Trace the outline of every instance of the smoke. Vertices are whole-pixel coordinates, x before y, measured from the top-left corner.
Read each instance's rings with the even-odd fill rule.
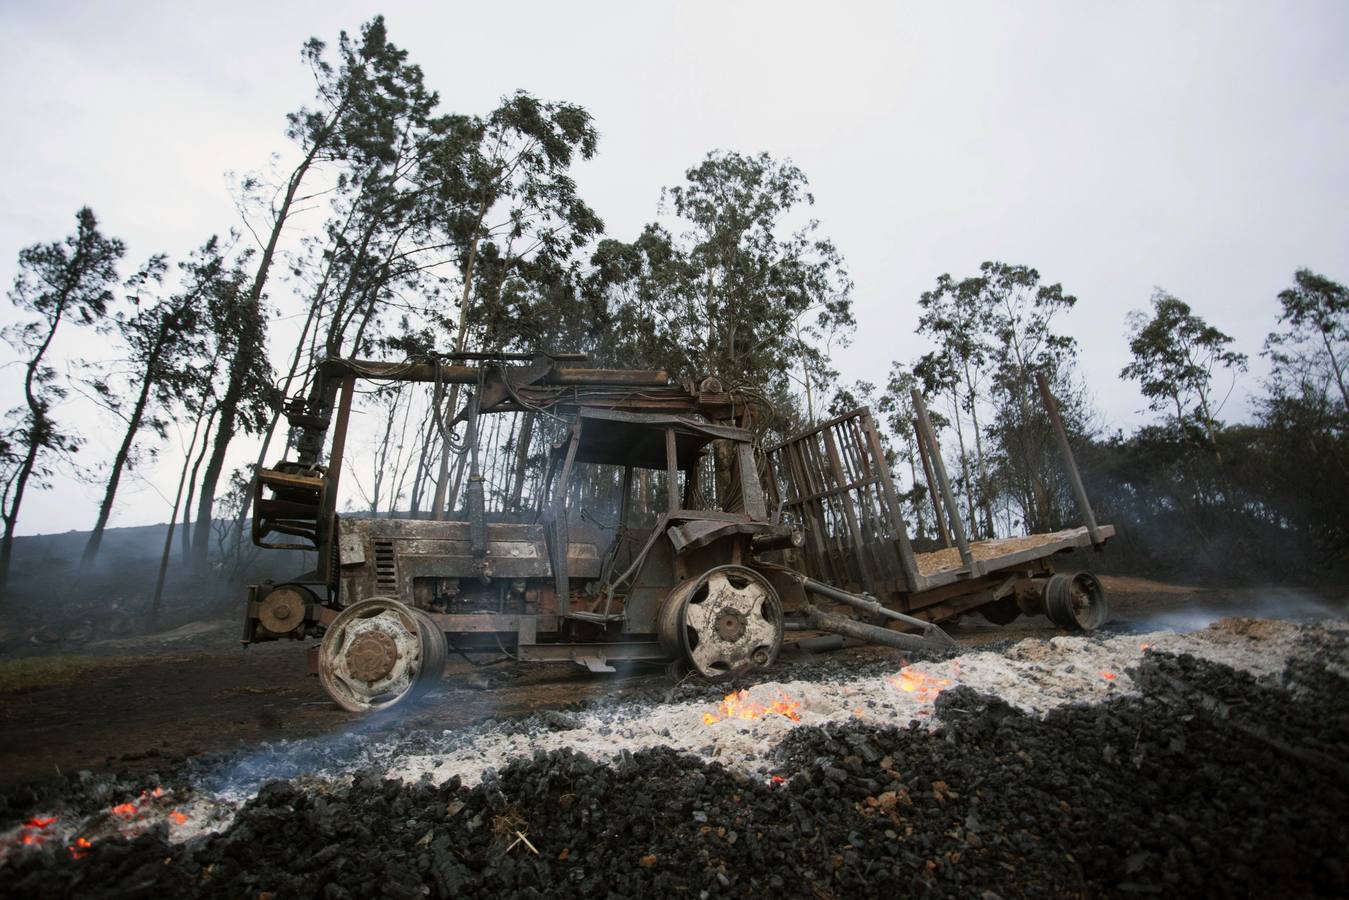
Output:
[[[1129,618],[1129,630],[1134,631],[1169,630],[1184,633],[1206,629],[1219,620],[1236,617],[1274,619],[1303,623],[1344,617],[1349,608],[1349,598],[1341,597],[1337,599],[1321,596],[1303,589],[1274,586],[1219,591],[1212,599],[1204,599],[1202,594],[1194,597],[1189,605]]]

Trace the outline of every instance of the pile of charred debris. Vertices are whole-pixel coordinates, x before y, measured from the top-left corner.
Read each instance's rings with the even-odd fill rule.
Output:
[[[239,807],[227,826],[185,838],[169,816],[132,838],[42,840],[44,814],[60,804],[52,789],[9,796],[5,822],[38,839],[8,850],[0,869],[0,892],[7,896],[216,897],[666,896],[976,896],[1203,895],[1344,896],[1349,890],[1344,851],[1349,844],[1349,702],[1344,629],[1316,629],[1278,670],[1254,675],[1196,655],[1149,648],[1116,677],[1131,687],[1094,702],[1065,703],[1040,716],[959,682],[934,692],[930,715],[898,727],[855,716],[816,724],[791,721],[765,767],[751,768],[661,746],[617,753],[604,762],[563,747],[516,758],[474,780],[392,779],[388,768],[365,768],[337,777],[270,781]],[[121,797],[130,784],[85,776],[72,778],[68,790],[85,801],[190,810],[191,778],[167,777],[167,796]],[[522,727],[554,732],[576,723],[537,715]],[[815,675],[838,675],[827,663]]]

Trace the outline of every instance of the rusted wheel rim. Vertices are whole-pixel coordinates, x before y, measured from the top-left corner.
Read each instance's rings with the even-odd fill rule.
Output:
[[[667,599],[661,611],[659,626],[663,646],[672,654],[681,655],[703,676],[713,678],[725,677],[745,669],[770,665],[776,657],[782,641],[783,621],[780,600],[771,585],[755,571],[742,566],[729,565],[713,569],[676,587]]]
[[[344,709],[360,712],[387,708],[424,691],[439,675],[444,663],[443,635],[424,614],[390,598],[373,598],[358,603],[342,611],[327,629],[319,652],[319,675],[325,690]]]
[[[1089,572],[1079,572],[1071,574],[1059,574],[1052,577],[1046,591],[1046,611],[1053,622],[1061,627],[1076,631],[1089,631],[1101,626],[1108,620],[1109,614],[1108,602],[1104,589],[1097,578]]]

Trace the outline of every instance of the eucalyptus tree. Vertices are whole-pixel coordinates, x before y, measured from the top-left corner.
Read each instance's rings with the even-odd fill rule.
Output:
[[[814,202],[805,174],[796,165],[761,154],[713,152],[685,173],[685,182],[662,191],[661,211],[672,215],[683,230],[676,235],[653,223],[633,243],[603,242],[591,262],[597,275],[592,289],[608,292],[624,340],[647,363],[665,367],[678,377],[714,374],[731,384],[775,388],[794,378],[806,395],[808,417],[814,418],[817,394],[822,397],[832,377],[828,363],[833,344],[845,344],[854,326],[850,281],[841,254],[807,213]]]
[[[948,273],[938,277],[935,287],[920,296],[919,332],[933,341],[935,349],[917,362],[915,369],[929,391],[949,396],[970,515],[971,532],[992,536],[991,488],[979,416],[980,407],[987,399],[985,388],[990,376],[994,353],[990,338],[992,319],[987,277],[977,276],[956,281]],[[962,410],[969,417],[974,444],[974,467],[969,464],[961,418]],[[976,505],[982,513],[982,523],[975,513]]]
[[[113,329],[120,335],[127,352],[122,367],[90,379],[99,398],[124,422],[123,435],[108,473],[96,520],[81,559],[86,565],[96,559],[124,471],[136,465],[141,434],[147,428],[162,441],[168,437],[169,419],[200,377],[198,367],[205,352],[204,315],[207,297],[214,287],[223,265],[218,238],[214,235],[181,266],[182,289],[168,297],[146,298],[138,291],[131,297],[132,312],[117,314]],[[159,286],[165,268],[160,261],[140,280],[141,287]]]
[[[1345,369],[1349,364],[1349,287],[1304,268],[1294,272],[1294,285],[1279,293],[1281,308],[1278,321],[1285,329],[1269,334],[1265,350],[1274,365],[1276,377],[1302,372],[1313,377],[1318,373],[1338,389],[1344,415],[1349,415],[1349,391],[1346,387]]]
[[[250,228],[258,238],[260,252],[248,291],[251,304],[260,307],[282,235],[293,216],[335,185],[339,192],[358,193],[374,184],[376,195],[384,189],[383,172],[397,166],[397,150],[415,123],[409,123],[409,109],[429,109],[437,99],[423,88],[421,68],[407,62],[407,53],[391,41],[382,15],[363,25],[357,38],[340,31],[335,62],[328,61],[328,46],[318,38],[309,38],[300,55],[313,74],[316,91],[313,105],[287,114],[287,135],[298,146],[299,160],[266,203],[266,231]],[[309,314],[282,392],[289,391],[301,359],[298,350],[318,327],[317,318],[325,302],[328,278],[324,277],[310,302]],[[250,177],[243,183],[244,195],[255,199],[263,195],[262,179]],[[280,410],[273,410],[264,433],[259,465],[266,453]],[[223,469],[228,440],[219,454],[213,450],[208,471]],[[317,172],[336,168],[318,188],[305,188]],[[348,228],[328,226],[329,237],[348,236]],[[377,215],[366,220],[371,229],[382,227],[383,218]],[[205,538],[207,526],[198,525],[198,534]],[[227,415],[220,424],[231,424]]]
[[[569,170],[577,158],[590,159],[597,149],[598,134],[586,109],[571,103],[542,101],[524,92],[516,92],[485,117],[450,116],[433,122],[437,139],[429,145],[422,168],[425,202],[444,230],[457,272],[459,295],[451,352],[462,353],[473,345],[490,350],[482,341],[488,337],[484,324],[493,321],[508,285],[547,268],[525,265],[532,260],[565,260],[604,229],[601,220],[578,194]],[[440,518],[455,492],[450,481],[451,441],[443,441],[431,514]],[[444,404],[451,417],[458,404],[459,385],[453,385]]]
[[[1201,428],[1219,466],[1223,463],[1217,440],[1218,416],[1230,388],[1219,398],[1214,383],[1215,374],[1224,370],[1231,374],[1233,385],[1237,374],[1246,368],[1246,355],[1231,349],[1232,338],[1193,313],[1190,305],[1158,288],[1151,300],[1152,312],[1132,311],[1127,318],[1132,361],[1121,370],[1121,378],[1137,381],[1152,410],[1170,412],[1182,436],[1191,422]]]
[[[209,555],[215,492],[223,471],[228,447],[237,432],[259,433],[267,425],[270,409],[278,402],[266,345],[268,313],[265,306],[250,288],[249,264],[252,254],[245,252],[222,264],[206,298],[205,311],[206,327],[218,342],[213,351],[221,360],[221,385],[212,393],[214,425],[209,452],[199,485],[191,551],[194,569],[204,571]]]
[[[1021,512],[1023,526],[1029,531],[1054,530],[1066,524],[1071,496],[1065,491],[1053,433],[1047,414],[1037,399],[1036,373],[1044,375],[1056,397],[1067,429],[1076,436],[1087,430],[1089,414],[1083,391],[1077,386],[1074,366],[1078,347],[1074,339],[1055,330],[1055,320],[1075,307],[1077,300],[1058,283],[1045,284],[1034,267],[986,261],[980,268],[994,363],[990,390],[994,413],[988,434],[992,437],[996,490],[1006,494]]]
[[[68,393],[59,381],[50,356],[58,331],[65,322],[86,325],[99,323],[107,314],[118,278],[117,266],[126,252],[122,241],[101,234],[94,212],[85,206],[76,213],[76,232],[59,241],[32,245],[19,252],[18,271],[8,297],[19,310],[37,317],[5,328],[4,338],[21,357],[24,404],[11,412],[3,438],[5,467],[0,485],[0,519],[5,527],[0,544],[0,593],[8,582],[14,532],[28,487],[45,487],[59,460],[76,451],[83,437],[64,429],[51,415],[52,407]]]

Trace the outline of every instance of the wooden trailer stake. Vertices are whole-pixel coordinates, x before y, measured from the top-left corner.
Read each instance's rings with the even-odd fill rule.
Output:
[[[962,562],[971,576],[976,576],[980,574],[978,566],[972,555],[940,451],[922,396],[917,390],[913,388],[911,396],[922,436],[928,445],[932,462],[947,509],[952,532],[959,550]]]

